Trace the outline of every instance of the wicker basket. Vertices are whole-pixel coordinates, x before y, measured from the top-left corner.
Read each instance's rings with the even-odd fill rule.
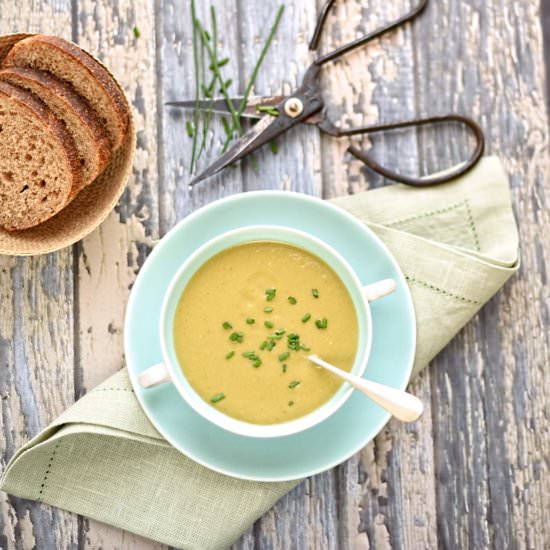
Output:
[[[9,232],[0,229],[0,255],[24,256],[45,254],[71,245],[85,237],[102,223],[117,203],[131,174],[136,144],[136,136],[131,107],[126,98],[130,117],[128,130],[125,140],[121,146],[112,156],[108,165],[99,177],[91,184],[82,190],[72,202],[54,217],[35,227],[23,231]],[[0,64],[14,43],[31,34],[14,34],[0,36]]]

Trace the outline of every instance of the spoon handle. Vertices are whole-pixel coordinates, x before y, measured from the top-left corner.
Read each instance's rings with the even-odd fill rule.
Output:
[[[345,380],[355,388],[363,393],[376,403],[398,419],[405,422],[412,422],[417,420],[421,415],[423,411],[423,403],[418,398],[407,392],[371,381],[365,379],[342,370],[323,360],[315,355],[311,355],[307,358],[314,363],[322,367]]]

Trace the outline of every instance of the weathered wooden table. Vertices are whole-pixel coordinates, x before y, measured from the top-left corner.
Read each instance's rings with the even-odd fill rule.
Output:
[[[500,155],[509,173],[515,208],[522,232],[522,270],[411,387],[428,405],[422,421],[408,427],[392,421],[363,451],[342,466],[303,482],[250,530],[234,548],[497,548],[550,548],[550,284],[548,278],[550,243],[548,126],[545,105],[539,4],[536,0],[433,0],[426,14],[414,24],[328,68],[324,78],[332,116],[346,126],[456,110],[477,116],[487,132],[489,151]],[[118,207],[100,229],[75,246],[47,256],[23,259],[0,257],[0,372],[2,465],[26,441],[83,394],[123,364],[122,326],[128,293],[155,240],[193,210],[220,197],[256,188],[285,188],[330,197],[384,184],[345,152],[347,141],[321,137],[315,128],[300,127],[280,141],[277,156],[266,150],[257,155],[260,173],[247,163],[190,193],[186,185],[191,152],[182,114],[163,107],[164,100],[192,97],[194,90],[188,0],[0,0],[0,34],[21,31],[54,33],[72,39],[102,58],[121,80],[134,106],[138,130],[138,147],[133,177]],[[49,550],[71,548],[161,548],[154,543],[49,507],[1,494],[0,548]],[[232,59],[226,73],[243,89],[281,0],[215,0],[223,36],[219,47]],[[296,84],[309,60],[307,45],[321,0],[288,0],[281,28],[257,81],[257,93],[287,92]],[[442,167],[465,154],[466,136],[449,130],[434,143],[431,134],[377,137],[373,144],[376,157],[410,172]],[[393,18],[410,7],[409,0],[380,1],[341,0],[331,19],[325,49]],[[206,17],[210,2],[197,1],[202,16]]]

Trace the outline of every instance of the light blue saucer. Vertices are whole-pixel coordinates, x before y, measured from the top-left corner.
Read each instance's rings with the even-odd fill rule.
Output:
[[[218,201],[191,214],[166,235],[153,251],[141,269],[131,293],[125,323],[125,349],[128,368],[135,393],[147,416],[159,432],[176,448],[195,461],[213,470],[238,478],[262,481],[279,481],[297,479],[324,471],[346,460],[368,443],[382,429],[390,416],[363,395],[355,392],[341,409],[321,424],[295,435],[265,440],[241,436],[224,431],[197,414],[180,396],[171,383],[144,391],[137,383],[137,376],[148,367],[161,361],[159,334],[159,317],[164,294],[174,274],[189,254],[208,240],[228,230],[250,225],[267,224],[286,226],[306,231],[323,240],[341,253],[355,270],[364,285],[386,278],[394,278],[397,282],[397,292],[371,305],[373,324],[373,345],[365,376],[372,380],[403,389],[409,380],[415,352],[415,321],[412,301],[405,279],[395,261],[381,241],[363,224],[339,208],[319,199],[296,193],[273,191],[259,191],[241,194]]]

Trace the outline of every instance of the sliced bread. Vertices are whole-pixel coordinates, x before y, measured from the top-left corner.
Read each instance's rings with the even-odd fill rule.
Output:
[[[129,120],[129,115],[123,93],[107,70],[89,55],[74,44],[58,37],[43,35],[35,35],[17,42],[5,57],[3,67],[12,67],[31,68],[50,72],[59,79],[69,82],[74,88],[76,92],[88,101],[106,128],[113,149],[117,148],[122,144],[128,128]]]
[[[108,137],[101,123],[93,110],[85,100],[75,93],[72,87],[48,73],[31,69],[23,69],[14,67],[0,70],[0,80],[22,88],[34,94],[44,102],[59,119],[63,121],[73,138],[78,151],[81,171],[81,187],[88,185],[98,176],[107,164],[111,151]]]
[[[59,212],[75,194],[75,182],[79,182],[80,172],[78,154],[72,137],[64,125],[45,104],[30,93],[0,80],[0,226],[10,231],[30,228],[41,223]]]

